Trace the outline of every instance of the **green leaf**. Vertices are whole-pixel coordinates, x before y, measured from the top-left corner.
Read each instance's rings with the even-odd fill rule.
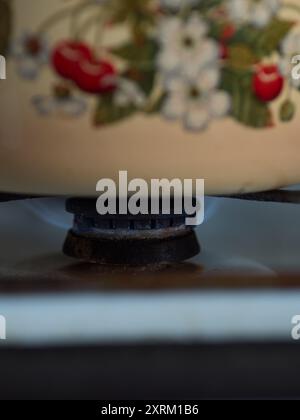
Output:
[[[117,23],[123,23],[127,20],[133,24],[141,23],[146,24],[153,23],[153,14],[150,10],[151,0],[111,0],[108,5],[109,10],[112,16],[113,21]]]
[[[237,44],[229,47],[228,52],[228,62],[229,66],[233,68],[242,70],[243,69],[248,69],[259,61],[259,59],[258,58],[250,48],[243,44]]]
[[[275,19],[267,28],[265,32],[262,35],[257,41],[256,48],[263,51],[267,54],[271,54],[275,50],[279,48],[282,41],[291,29],[295,23],[292,22],[280,20]]]
[[[259,57],[263,57],[271,54],[275,51],[279,49],[282,41],[294,25],[294,22],[289,21],[285,20],[275,19],[266,27],[261,29],[250,25],[243,26],[236,34],[233,38],[232,43],[245,44],[253,50],[254,54]]]
[[[113,95],[107,95],[99,98],[99,99],[94,116],[94,125],[99,126],[104,126],[119,122],[133,115],[137,111],[135,107],[131,105],[122,107],[115,104],[113,100]]]
[[[127,62],[128,68],[124,76],[136,83],[147,96],[151,93],[154,85],[156,73],[155,61],[158,48],[158,44],[153,40],[149,39],[144,42],[142,46],[138,48],[134,45],[130,43],[113,50],[113,53]]]
[[[224,0],[202,0],[199,4],[199,5],[195,7],[197,9],[201,11],[207,11],[221,5],[222,4]]]
[[[280,118],[282,122],[288,122],[292,121],[295,115],[296,111],[296,107],[294,103],[290,100],[285,100],[287,101],[284,101],[280,108]]]
[[[158,45],[154,40],[150,39],[146,39],[142,44],[138,46],[133,43],[128,43],[116,48],[111,51],[113,54],[126,61],[133,67],[138,68],[154,68],[154,61],[156,56],[158,52]]]
[[[11,29],[12,23],[12,19],[11,0],[0,0],[0,54],[5,54],[7,51],[10,39]]]
[[[225,68],[223,71],[221,88],[227,91],[232,96],[232,107],[231,114],[236,120],[250,127],[257,128],[265,128],[270,126],[271,122],[271,113],[268,104],[264,103],[257,99],[252,89],[252,78],[253,76],[251,71],[239,70]]]

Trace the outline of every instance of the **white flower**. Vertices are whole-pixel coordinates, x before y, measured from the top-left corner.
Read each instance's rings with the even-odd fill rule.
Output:
[[[279,63],[279,67],[281,72],[284,77],[289,77],[292,85],[296,88],[300,88],[300,80],[292,78],[292,71],[294,64],[292,64],[292,58],[297,55],[300,55],[300,32],[290,32],[286,37],[281,44],[281,48],[282,56]]]
[[[178,11],[184,8],[185,7],[191,7],[196,5],[200,3],[201,0],[160,0],[161,6],[172,11]]]
[[[159,40],[161,49],[158,55],[158,67],[161,72],[165,86],[166,97],[162,109],[162,113],[166,118],[174,120],[182,120],[186,128],[192,130],[202,130],[206,128],[211,119],[221,117],[228,113],[230,108],[230,97],[227,93],[217,89],[220,77],[220,73],[218,65],[219,47],[217,43],[207,37],[208,28],[206,23],[196,14],[192,13],[190,17],[186,20],[175,17],[165,18],[161,23],[159,34]]]
[[[239,24],[243,24],[248,23],[252,24],[257,27],[263,27],[269,24],[271,20],[276,14],[278,12],[281,5],[281,0],[228,0],[228,4],[227,6],[229,15],[233,21]]]
[[[215,62],[219,56],[219,48],[217,43],[213,40],[207,38],[206,36],[208,29],[206,22],[202,20],[199,16],[193,13],[186,21],[176,17],[170,17],[162,20],[159,31],[159,41],[161,49],[158,55],[158,59],[157,64],[159,69],[164,75],[179,74],[192,79],[197,75],[200,70],[209,64]]]
[[[38,76],[41,66],[48,62],[49,55],[49,51],[48,44],[46,40],[43,36],[39,35],[39,36],[29,33],[26,33],[21,36],[13,43],[12,48],[12,54],[16,61],[17,65],[18,72],[20,76],[26,79],[33,80]]]
[[[34,106],[40,115],[45,116],[56,116],[56,115],[67,118],[75,118],[81,116],[87,109],[87,105],[84,99],[74,96],[69,88],[65,86],[57,85],[54,89],[54,93],[51,95],[37,95],[32,98],[32,102]]]
[[[190,130],[204,130],[213,118],[219,118],[225,116],[229,112],[231,104],[230,96],[225,92],[217,89],[219,81],[219,71],[208,67],[199,72],[198,76],[193,82],[188,79],[180,77],[169,78],[166,82],[167,97],[163,105],[162,113],[165,117],[172,120],[182,120],[186,128]]]
[[[146,97],[137,84],[130,80],[123,78],[119,78],[117,81],[117,88],[113,98],[114,102],[117,106],[122,107],[135,106],[136,108],[140,108],[144,106],[146,102]]]

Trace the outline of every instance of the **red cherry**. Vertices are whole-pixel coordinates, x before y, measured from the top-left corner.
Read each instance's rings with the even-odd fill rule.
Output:
[[[236,27],[234,25],[228,24],[223,29],[221,35],[221,40],[225,42],[230,41],[228,40],[232,39],[236,32]]]
[[[77,41],[68,40],[60,42],[55,48],[52,54],[52,63],[57,73],[61,76],[68,79],[73,79],[75,76],[76,70],[79,64],[83,61],[92,59],[92,52],[88,45],[84,43]]]
[[[228,46],[224,43],[221,43],[220,46],[220,58],[223,59],[227,59],[229,56],[229,50]]]
[[[278,67],[275,65],[262,65],[255,74],[253,78],[253,88],[254,92],[258,99],[264,102],[268,102],[272,101],[277,98],[280,94],[283,88],[284,84],[284,79],[280,73]]]
[[[103,94],[111,92],[115,89],[116,85],[115,82],[116,70],[112,64],[104,60],[90,59],[92,60],[86,60],[81,62],[76,69],[74,81],[76,82],[79,88],[85,92],[96,94]]]

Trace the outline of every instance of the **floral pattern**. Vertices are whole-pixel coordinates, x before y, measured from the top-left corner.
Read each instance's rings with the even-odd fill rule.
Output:
[[[50,66],[57,81],[50,89],[51,94],[38,94],[31,100],[39,114],[45,116],[78,117],[87,111],[94,97],[93,124],[97,127],[118,123],[138,113],[149,115],[159,114],[168,121],[179,121],[187,131],[202,132],[216,119],[229,117],[244,125],[255,128],[274,127],[276,111],[271,102],[278,100],[277,110],[280,120],[288,123],[296,114],[293,97],[300,89],[300,81],[292,79],[292,57],[300,53],[300,40],[299,21],[282,18],[281,10],[287,6],[280,0],[78,0],[65,9],[49,17],[32,33],[21,34],[12,44],[11,52],[16,62],[18,72],[22,78],[33,80],[44,75],[42,70]],[[130,35],[117,45],[105,45],[103,33],[107,30],[113,31],[125,25]],[[68,25],[64,39],[54,40],[51,32],[57,23],[70,18],[72,24]],[[95,30],[96,44],[91,44],[86,36],[86,30]],[[300,7],[294,6],[295,16],[300,15]],[[90,13],[84,13],[88,7]]]
[[[300,88],[300,79],[294,79],[291,77],[292,69],[292,58],[295,56],[300,54],[300,33],[291,32],[283,41],[281,47],[282,57],[280,61],[280,68],[282,73],[285,77],[289,78],[291,84],[296,88]]]
[[[193,14],[185,21],[175,17],[162,19],[158,36],[160,48],[157,61],[158,67],[165,77],[178,73],[187,78],[192,80],[197,78],[199,72],[202,68],[210,66],[213,68],[217,63],[219,56],[219,48],[217,42],[207,37],[208,28],[206,22],[201,19],[197,14]]]
[[[269,24],[272,19],[278,12],[280,8],[281,4],[281,0],[229,0],[228,5],[228,12],[231,19],[235,22],[241,24],[250,23],[257,27],[264,27]]]
[[[169,119],[178,119],[182,120],[186,128],[192,130],[202,130],[206,128],[211,119],[215,118],[219,118],[227,115],[230,109],[230,97],[228,93],[224,91],[217,90],[219,79],[218,70],[204,69],[199,72],[197,78],[190,79],[183,77],[175,76],[166,80],[166,84],[167,98],[163,105],[162,111],[164,116]]]
[[[15,59],[17,64],[17,68],[20,76],[26,79],[33,80],[37,78],[40,70],[44,64],[48,63],[48,57],[49,53],[47,40],[42,35],[37,38],[34,34],[28,33],[24,33],[13,43],[12,48],[12,54]]]
[[[35,107],[37,111],[41,116],[54,115],[58,115],[66,118],[73,117],[78,117],[84,113],[87,109],[87,105],[83,98],[75,97],[72,93],[70,89],[63,85],[55,86],[53,94],[49,95],[37,95],[32,98],[32,102]]]

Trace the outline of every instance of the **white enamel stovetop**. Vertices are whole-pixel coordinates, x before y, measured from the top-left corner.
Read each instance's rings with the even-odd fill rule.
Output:
[[[282,288],[278,279],[281,273],[298,273],[300,269],[300,208],[295,205],[278,205],[236,201],[225,199],[208,199],[206,211],[207,219],[205,224],[199,228],[199,238],[203,248],[203,254],[188,263],[161,271],[140,269],[130,271],[106,269],[83,265],[59,254],[70,220],[64,213],[62,201],[48,200],[26,203],[19,202],[0,204],[0,313],[7,319],[7,340],[0,342],[2,346],[21,345],[78,344],[95,343],[177,341],[182,342],[205,341],[222,342],[226,341],[291,340],[291,318],[300,312],[300,288]],[[245,284],[237,278],[241,273],[249,277],[262,276],[262,282],[248,288],[238,287]],[[234,289],[215,285],[215,276],[221,274],[236,280]],[[20,284],[20,289],[9,287],[10,281]]]

